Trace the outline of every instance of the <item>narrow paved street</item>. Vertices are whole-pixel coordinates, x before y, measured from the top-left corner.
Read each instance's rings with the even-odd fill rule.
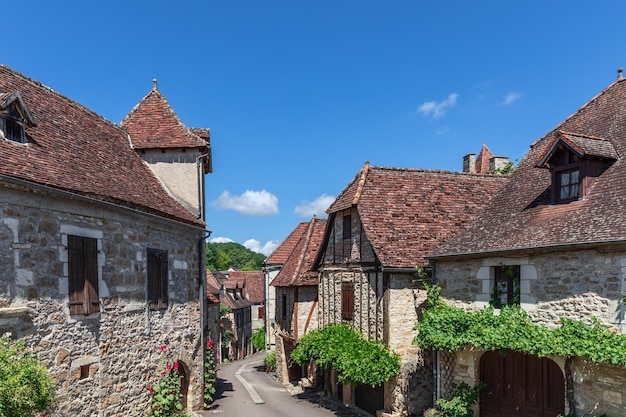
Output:
[[[348,417],[359,416],[354,411],[333,402],[320,400],[318,393],[306,393],[291,395],[287,388],[276,381],[274,377],[264,372],[263,367],[264,352],[260,352],[242,360],[220,365],[218,372],[218,384],[216,398],[212,408],[199,414],[205,417],[239,417],[243,416],[258,417],[292,417],[296,416],[317,417]]]

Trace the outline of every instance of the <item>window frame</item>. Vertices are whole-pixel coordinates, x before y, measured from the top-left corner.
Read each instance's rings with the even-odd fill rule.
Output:
[[[520,305],[521,297],[521,265],[497,265],[492,267],[493,275],[493,279],[492,292],[490,304],[496,308],[500,308],[506,305]]]
[[[25,127],[15,119],[9,117],[5,117],[2,124],[2,128],[5,138],[13,142],[21,143],[25,143]],[[13,127],[12,129],[8,128],[10,123]],[[17,133],[17,137],[9,132],[13,133]]]
[[[553,182],[555,190],[554,191],[554,201],[557,203],[561,203],[579,200],[582,183],[582,172],[580,164],[571,164],[565,167],[560,167],[554,170],[554,176],[555,178]],[[563,178],[566,175],[570,175],[570,182],[566,185],[563,184]],[[577,173],[578,179],[576,183],[571,182],[571,174]],[[563,197],[562,192],[566,187],[568,191],[567,196]],[[572,193],[574,186],[576,192]]]
[[[160,249],[147,248],[147,269],[146,273],[147,277],[146,299],[151,310],[158,310],[167,309],[169,302],[168,282],[169,272],[169,266],[168,251]]]
[[[100,304],[98,282],[98,238],[67,234],[68,268],[68,304],[70,315],[82,315],[86,316],[100,312]]]

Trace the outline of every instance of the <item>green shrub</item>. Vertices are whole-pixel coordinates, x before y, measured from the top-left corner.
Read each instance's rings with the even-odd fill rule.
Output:
[[[276,368],[276,353],[277,352],[273,351],[267,354],[264,359],[264,364],[266,368],[266,372],[273,372]]]
[[[366,340],[360,332],[343,324],[333,324],[319,330],[315,330],[303,336],[291,355],[295,362],[303,366],[313,362],[322,367],[335,369],[338,374],[339,383],[354,385],[364,384],[374,387],[380,385],[399,372],[400,366],[400,357],[391,351],[381,342]]]
[[[49,376],[45,367],[41,365],[32,351],[25,348],[23,342],[13,343],[6,334],[0,338],[0,416],[7,417],[21,417],[44,411],[50,407],[55,399],[54,383]]]
[[[427,411],[424,415],[426,417],[474,417],[473,406],[478,402],[480,391],[486,387],[483,383],[475,386],[471,386],[465,383],[462,383],[458,385],[454,385],[449,395],[445,398],[440,398],[436,403],[436,407]]]
[[[252,336],[251,341],[254,348],[258,350],[264,350],[265,348],[266,340],[266,333],[265,328],[264,326],[254,331]]]

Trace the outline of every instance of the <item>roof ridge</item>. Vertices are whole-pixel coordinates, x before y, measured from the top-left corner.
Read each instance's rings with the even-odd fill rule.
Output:
[[[369,161],[366,161],[364,166],[361,170],[360,173],[361,179],[360,177],[359,182],[352,203],[354,205],[358,204],[359,201],[367,178],[367,174],[369,173],[370,168]]]

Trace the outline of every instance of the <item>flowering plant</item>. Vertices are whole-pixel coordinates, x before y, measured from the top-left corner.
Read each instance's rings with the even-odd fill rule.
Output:
[[[160,417],[169,417],[180,414],[183,409],[182,403],[181,382],[182,376],[179,370],[179,363],[175,362],[171,363],[167,362],[165,357],[166,345],[160,345],[161,356],[159,368],[160,379],[148,389],[152,395],[149,416]]]
[[[216,391],[217,373],[216,375],[217,369],[216,357],[214,349],[214,344],[212,339],[207,339],[207,348],[205,362],[205,366],[204,375],[205,379],[204,402],[204,407],[209,407],[214,400],[214,395]]]

